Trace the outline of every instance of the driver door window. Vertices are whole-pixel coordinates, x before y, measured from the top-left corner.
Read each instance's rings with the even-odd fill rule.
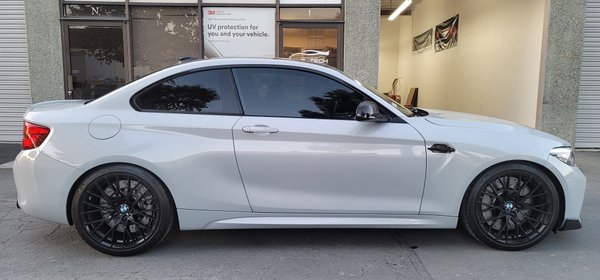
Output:
[[[365,96],[338,82],[326,77],[308,72],[290,69],[270,68],[239,68],[233,70],[245,115],[254,116],[284,117],[301,118],[332,119],[352,120],[355,116],[355,110],[359,103],[366,100]]]

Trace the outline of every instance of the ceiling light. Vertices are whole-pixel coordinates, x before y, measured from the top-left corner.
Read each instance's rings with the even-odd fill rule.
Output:
[[[389,16],[388,20],[391,21],[392,21],[406,9],[412,2],[412,0],[406,0]]]

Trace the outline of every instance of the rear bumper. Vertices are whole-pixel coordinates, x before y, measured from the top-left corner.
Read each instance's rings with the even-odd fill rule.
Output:
[[[64,224],[68,223],[66,210],[67,202],[67,198],[73,182],[72,178],[77,178],[78,170],[65,164],[53,159],[42,153],[37,149],[21,151],[14,161],[13,172],[17,193],[17,206],[29,215],[49,221]]]

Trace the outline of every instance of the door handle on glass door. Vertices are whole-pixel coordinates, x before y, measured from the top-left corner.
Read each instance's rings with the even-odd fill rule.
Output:
[[[265,125],[255,125],[253,126],[246,126],[242,127],[242,131],[246,132],[247,133],[277,133],[279,130],[277,128],[273,128]]]

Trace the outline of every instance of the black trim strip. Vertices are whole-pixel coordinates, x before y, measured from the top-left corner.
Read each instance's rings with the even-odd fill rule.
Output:
[[[582,224],[581,221],[577,220],[575,220],[567,219],[563,225],[563,226],[559,228],[559,231],[576,230],[580,229],[582,228]]]

